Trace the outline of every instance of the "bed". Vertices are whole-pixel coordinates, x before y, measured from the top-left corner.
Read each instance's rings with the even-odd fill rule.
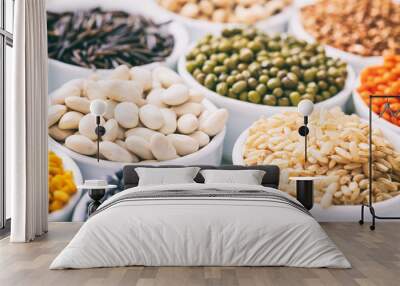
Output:
[[[288,195],[278,190],[279,178],[279,168],[275,166],[258,166],[254,167],[234,166],[198,166],[203,170],[211,169],[228,170],[245,170],[254,169],[266,171],[260,185],[205,183],[202,175],[198,173],[192,183],[166,185],[138,186],[139,177],[136,171],[139,166],[125,166],[123,179],[125,190],[105,201],[81,228],[73,239],[51,264],[50,269],[110,267],[141,265],[148,266],[272,266],[350,268],[349,262],[307,210],[297,201]]]

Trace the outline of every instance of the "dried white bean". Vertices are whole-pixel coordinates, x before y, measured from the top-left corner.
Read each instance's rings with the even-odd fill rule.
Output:
[[[161,112],[163,116],[164,120],[164,126],[158,131],[166,135],[171,134],[175,132],[177,128],[177,118],[176,113],[171,110],[172,109],[165,108],[161,108]]]
[[[51,126],[48,131],[50,136],[56,140],[59,141],[64,141],[67,137],[72,135],[75,132],[72,130],[65,130],[61,129],[56,125]]]
[[[59,121],[58,126],[61,129],[78,129],[80,120],[84,116],[82,113],[74,111],[69,111],[62,116]]]
[[[108,75],[108,79],[113,80],[130,80],[131,76],[129,67],[125,65],[120,65],[111,71]]]
[[[154,69],[152,73],[153,77],[153,79],[161,83],[161,84],[164,88],[168,88],[172,85],[174,84],[183,83],[183,79],[174,71],[166,67],[160,66]]]
[[[130,75],[132,80],[139,82],[142,86],[145,92],[151,89],[152,87],[152,74],[150,70],[142,67],[132,67],[130,70]]]
[[[52,126],[53,125],[58,122],[59,119],[67,112],[67,108],[63,105],[58,104],[54,105],[49,106],[48,113],[48,127]]]
[[[199,146],[200,148],[205,146],[206,145],[210,142],[210,137],[205,133],[201,131],[195,131],[195,132],[189,135],[191,137],[196,140],[199,144]]]
[[[186,85],[182,84],[174,84],[169,87],[169,88],[165,89],[161,95],[162,100],[164,104],[175,106],[180,105],[187,101],[189,98],[189,90]]]
[[[155,135],[151,137],[150,143],[150,147],[153,154],[156,159],[161,161],[170,160],[177,158],[178,158],[178,156],[175,148],[168,138],[164,135],[160,134],[155,134]]]
[[[196,116],[192,114],[185,114],[178,119],[177,124],[177,128],[180,133],[185,134],[190,134],[197,130],[197,129],[199,126],[199,122]]]
[[[117,104],[114,110],[114,117],[121,126],[125,128],[133,128],[137,126],[139,121],[139,110],[138,108],[134,103],[130,102],[123,102],[118,104]]]
[[[127,147],[129,151],[133,152],[136,155],[143,159],[148,160],[154,159],[154,157],[150,147],[150,143],[146,140],[141,137],[137,136],[130,136],[126,138],[125,142]]]
[[[102,155],[108,160],[118,162],[130,163],[133,162],[133,158],[130,152],[127,151],[127,150],[115,143],[107,141],[102,141],[104,142],[100,142],[99,150]]]
[[[172,110],[179,116],[186,114],[194,114],[195,116],[199,116],[202,112],[204,110],[204,106],[202,104],[193,102],[188,102],[181,104],[182,105],[172,107]]]
[[[81,113],[86,114],[90,112],[90,102],[87,98],[83,97],[74,96],[70,96],[65,98],[65,104],[68,108]]]
[[[185,135],[177,134],[169,134],[167,137],[172,143],[176,150],[177,154],[181,156],[185,156],[191,154],[195,152],[199,149],[199,143],[194,139],[189,136]]]
[[[118,136],[119,132],[119,127],[118,122],[114,119],[109,119],[104,125],[104,127],[106,131],[104,135],[102,136],[102,140],[106,141],[110,141],[112,142],[116,140]]]
[[[149,104],[145,104],[147,105],[142,106],[139,111],[139,117],[144,126],[151,129],[156,130],[160,129],[164,124],[164,118],[161,112],[159,107]]]
[[[210,136],[214,136],[223,130],[224,127],[228,118],[228,111],[225,109],[219,109],[219,110],[212,112],[204,121],[200,123],[200,130],[204,132]]]
[[[79,132],[82,136],[83,135],[92,140],[96,140],[97,139],[97,135],[95,131],[96,127],[97,127],[96,122],[96,116],[92,114],[88,114],[84,116],[80,119],[79,126]],[[103,125],[105,124],[105,120],[101,117],[100,124]]]
[[[94,155],[97,151],[97,147],[95,143],[91,140],[85,136],[81,135],[72,135],[68,137],[67,137],[65,141],[65,146],[75,152],[85,155]]]
[[[155,89],[154,89],[147,95],[146,99],[148,104],[156,105],[157,106],[161,108],[167,107],[167,106],[162,100],[161,95],[164,90],[165,89],[159,88]]]

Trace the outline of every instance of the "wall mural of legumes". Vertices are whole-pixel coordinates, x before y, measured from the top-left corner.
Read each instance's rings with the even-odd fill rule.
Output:
[[[254,165],[273,164],[281,168],[280,190],[296,196],[295,182],[288,179],[293,176],[322,177],[315,184],[313,216],[322,221],[353,221],[359,219],[360,205],[369,201],[369,176],[373,177],[372,198],[380,214],[394,215],[400,204],[400,98],[377,97],[371,102],[370,95],[400,95],[400,3],[394,0],[322,0],[318,1],[284,0],[84,0],[49,0],[47,17],[49,68],[49,218],[58,221],[82,221],[87,219],[87,209],[90,199],[85,191],[78,188],[85,180],[104,179],[120,187],[107,191],[107,198],[121,191],[122,167],[127,164],[156,165],[218,165],[223,164]],[[306,160],[304,138],[297,132],[304,120],[296,107],[303,99],[314,102],[314,111],[310,117]],[[106,102],[106,109],[98,123],[90,104],[99,100]],[[369,105],[372,110],[372,145],[369,144]],[[97,143],[96,123],[104,127],[105,133]],[[369,174],[369,157],[372,152],[373,172]]]

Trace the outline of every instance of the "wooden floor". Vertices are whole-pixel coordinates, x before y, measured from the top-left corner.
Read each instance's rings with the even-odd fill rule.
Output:
[[[51,262],[73,236],[79,228],[81,224],[71,223],[51,223],[49,234],[30,244],[10,244],[7,238],[0,241],[0,286],[7,286],[25,285],[30,286],[61,285],[74,286],[102,285],[171,286],[179,286],[184,285],[203,286],[224,285],[229,286],[296,285],[359,285],[363,286],[378,285],[386,286],[395,285],[400,285],[400,224],[390,222],[379,223],[375,232],[371,232],[367,225],[361,226],[355,223],[336,223],[322,224],[325,230],[343,252],[352,264],[353,268],[348,270],[328,269],[308,269],[277,267],[133,267],[104,269],[49,271],[48,267]]]

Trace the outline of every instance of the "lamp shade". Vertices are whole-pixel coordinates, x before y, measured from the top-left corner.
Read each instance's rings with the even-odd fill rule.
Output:
[[[298,105],[298,112],[302,114],[304,116],[310,116],[314,109],[314,105],[312,101],[307,99],[300,101]]]
[[[105,114],[107,108],[107,104],[104,100],[98,99],[94,100],[93,100],[90,105],[90,109],[91,113],[97,116],[101,116]]]

